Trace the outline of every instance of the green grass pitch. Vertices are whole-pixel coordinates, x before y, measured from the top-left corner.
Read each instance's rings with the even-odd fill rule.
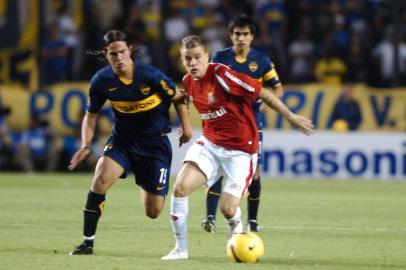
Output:
[[[189,230],[190,259],[185,261],[160,261],[160,257],[172,249],[174,242],[168,216],[169,208],[169,198],[161,216],[155,220],[148,219],[144,214],[140,201],[139,188],[134,184],[133,177],[118,181],[108,193],[105,212],[99,223],[94,256],[67,256],[73,247],[81,242],[82,226],[82,211],[91,178],[91,174],[41,174],[30,175],[0,173],[0,269],[146,269],[150,270],[195,269],[215,270],[220,269],[366,269],[406,269],[406,182],[315,180],[281,180],[263,181],[259,220],[264,229],[259,234],[265,244],[265,255],[262,261],[254,265],[231,263],[226,256],[226,223],[219,213],[217,234],[208,234],[199,227],[204,214],[204,188],[200,189],[190,197]],[[242,206],[245,221],[246,202],[244,198]]]

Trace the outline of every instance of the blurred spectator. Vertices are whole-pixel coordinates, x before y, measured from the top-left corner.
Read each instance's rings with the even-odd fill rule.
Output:
[[[332,128],[333,130],[340,131],[345,131],[349,130],[353,131],[358,129],[362,121],[362,116],[359,104],[353,97],[353,89],[351,85],[346,85],[343,90],[342,94],[337,101],[334,107],[328,123],[328,128]]]
[[[134,37],[140,45],[140,49],[143,50],[144,58],[142,59],[153,63],[160,68],[168,68],[168,64],[166,58],[168,55],[163,43],[163,38],[161,30],[162,17],[161,16],[161,1],[157,0],[138,0],[134,1],[125,24],[125,29],[127,29],[130,36]]]
[[[11,143],[11,139],[9,135],[9,131],[6,119],[7,115],[11,112],[10,108],[3,106],[2,101],[0,98],[0,171],[7,169],[11,159],[12,151]]]
[[[271,55],[274,62],[278,67],[278,73],[280,77],[285,78],[287,73],[287,51],[285,47],[286,29],[288,15],[285,0],[270,0],[268,1],[264,1],[258,8],[257,13],[259,25],[259,34],[264,46],[268,47],[270,51],[265,53]]]
[[[330,47],[325,53],[323,57],[317,61],[315,69],[315,75],[319,82],[332,85],[341,85],[343,78],[347,72],[347,67],[343,60],[338,57],[334,55],[333,51]]]
[[[67,79],[69,80],[78,79],[78,70],[81,63],[81,57],[77,56],[78,51],[79,41],[78,28],[74,21],[72,16],[70,12],[69,6],[67,4],[63,4],[59,9],[55,19],[60,31],[62,40],[65,42],[67,49]]]
[[[159,0],[138,0],[140,1],[134,1],[133,9],[137,9],[137,13],[145,27],[145,37],[147,41],[151,42],[156,42],[160,40],[161,36],[161,27],[160,29],[161,23],[161,4]]]
[[[68,48],[66,43],[62,38],[61,33],[59,27],[55,24],[51,24],[48,29],[47,37],[42,44],[40,53],[41,57],[41,74],[42,76],[41,83],[47,85],[65,81],[67,78],[67,71],[68,67],[67,64]]]
[[[353,1],[348,1],[347,6],[347,13],[346,17],[349,28],[349,30],[354,32],[361,33],[365,30],[367,26],[366,15],[366,5],[364,0],[351,0]]]
[[[203,30],[201,35],[204,39],[205,40],[208,47],[209,53],[211,54],[225,48],[226,46],[226,41],[228,37],[227,34],[228,34],[227,25],[223,23],[219,19],[215,19],[214,25],[208,27]]]
[[[335,17],[334,25],[334,29],[331,37],[331,41],[330,45],[334,48],[336,56],[337,56],[342,59],[347,59],[348,53],[350,47],[351,39],[350,41],[350,36],[345,26],[345,17],[341,14],[337,14]]]
[[[351,35],[351,45],[349,51],[348,59],[347,64],[348,62],[348,67],[347,80],[353,82],[360,82],[366,80],[366,72],[365,67],[366,63],[365,50],[362,50],[365,46],[360,33],[354,30]]]
[[[396,46],[394,42],[394,34],[392,29],[387,29],[387,30],[383,39],[373,50],[373,56],[377,62],[379,67],[379,77],[381,80],[378,86],[385,87],[390,87],[394,85],[395,75],[395,52]],[[400,74],[406,74],[406,45],[404,42],[400,42],[397,47],[398,53],[398,59],[399,70]]]
[[[94,27],[92,30],[93,35],[93,41],[100,40],[100,44],[97,46],[93,46],[96,48],[103,48],[102,40],[101,36],[102,37],[106,31],[113,27],[116,27],[117,22],[123,14],[122,6],[119,1],[115,0],[90,0],[90,5],[89,9],[92,23]]]
[[[177,42],[182,38],[186,36],[189,32],[190,31],[188,22],[178,9],[171,8],[168,12],[169,13],[167,18],[164,23],[164,27],[165,35],[170,44]]]
[[[273,38],[275,36],[279,37],[281,33],[285,30],[287,17],[288,19],[286,5],[284,0],[270,0],[262,3],[259,7],[257,12],[260,18],[266,22],[267,26],[268,32]]]
[[[146,35],[146,25],[144,21],[142,19],[142,11],[135,5],[133,5],[130,10],[128,19],[125,23],[124,28],[125,31],[139,41],[143,42],[147,42],[148,41],[148,37]]]
[[[56,169],[57,161],[57,157],[55,147],[55,131],[50,125],[49,121],[38,116],[32,116],[30,119],[30,125],[28,129],[22,133],[21,139],[17,145],[17,153],[20,163],[22,169],[27,172],[40,171],[53,171]]]
[[[83,2],[84,8],[84,20],[83,29],[85,34],[84,37],[84,44],[80,47],[83,47],[85,51],[89,49],[93,50],[103,48],[103,35],[112,28],[121,27],[117,24],[122,18],[123,12],[123,8],[119,0],[87,0]],[[87,80],[100,68],[105,64],[93,57],[84,57],[83,59],[84,63],[83,63],[81,79]],[[83,51],[81,56],[83,57]]]
[[[292,82],[298,83],[309,82],[313,77],[313,67],[314,45],[309,39],[307,33],[303,31],[299,33],[298,38],[291,43],[289,47],[290,67],[290,78]]]

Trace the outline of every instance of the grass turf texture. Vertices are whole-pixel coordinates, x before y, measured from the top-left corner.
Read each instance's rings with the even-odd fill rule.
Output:
[[[43,174],[29,175],[0,173],[0,269],[7,269],[205,269],[344,269],[406,269],[406,183],[399,182],[357,181],[283,180],[263,181],[263,185],[259,221],[264,230],[259,233],[265,244],[265,257],[256,265],[237,264],[230,262],[226,255],[226,222],[219,213],[216,234],[208,234],[199,227],[204,214],[204,188],[199,189],[190,197],[189,228],[190,259],[185,261],[163,261],[159,259],[173,248],[174,242],[168,216],[169,208],[169,197],[161,216],[157,220],[146,219],[140,202],[139,189],[131,177],[114,185],[107,196],[105,213],[99,223],[94,256],[71,256],[66,255],[82,240],[82,211],[91,177],[87,174]],[[244,222],[246,218],[246,199],[242,203]]]

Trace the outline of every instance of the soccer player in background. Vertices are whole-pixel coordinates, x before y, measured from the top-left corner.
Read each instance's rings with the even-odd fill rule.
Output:
[[[284,91],[274,66],[269,57],[257,50],[251,47],[255,32],[256,27],[254,21],[244,15],[236,15],[230,22],[228,27],[229,33],[233,46],[220,51],[213,55],[212,62],[217,63],[221,63],[238,72],[244,73],[255,79],[260,80],[272,89],[273,93],[278,97],[282,96]],[[263,129],[266,120],[264,114],[268,107],[264,105],[261,99],[257,99],[253,104],[253,109],[259,136],[258,157],[257,166],[251,184],[248,189],[247,206],[248,211],[247,231],[258,231],[259,229],[257,218],[260,199],[261,184],[260,179],[260,168],[262,152]],[[206,218],[202,221],[202,226],[207,232],[215,233],[215,225],[216,213],[221,191],[222,183],[221,178],[207,191],[206,208]]]
[[[170,131],[169,120],[169,109],[173,101],[180,117],[181,124],[180,145],[190,140],[192,134],[183,93],[176,89],[175,83],[158,69],[135,59],[137,49],[128,39],[124,32],[113,30],[106,33],[104,37],[104,49],[95,55],[105,58],[109,65],[99,70],[90,81],[89,99],[86,113],[83,119],[81,132],[82,146],[72,158],[68,168],[72,170],[89,155],[91,142],[94,134],[96,122],[96,116],[107,99],[111,102],[115,118],[114,128],[111,135],[106,144],[103,155],[98,160],[84,210],[83,243],[73,250],[69,255],[85,255],[92,254],[97,224],[104,208],[106,193],[118,178],[125,178],[131,170],[136,175],[136,182],[141,188],[141,199],[147,216],[153,219],[158,217],[164,205],[165,197],[168,191],[172,150],[167,135]]]
[[[193,103],[200,115],[202,120],[203,135],[195,141],[186,154],[183,165],[177,177],[171,198],[170,217],[176,241],[175,248],[167,255],[160,259],[171,260],[188,259],[187,217],[188,211],[188,195],[204,184],[211,186],[222,174],[224,183],[223,190],[220,197],[220,210],[228,222],[228,229],[229,235],[242,232],[241,211],[239,204],[250,183],[256,167],[258,143],[258,134],[251,104],[259,97],[269,106],[280,113],[295,127],[307,134],[313,133],[313,125],[309,119],[292,113],[277,97],[268,90],[262,88],[262,83],[245,74],[236,72],[224,65],[216,63],[209,63],[209,57],[207,47],[199,37],[193,35],[182,38],[182,44],[180,49],[182,62],[188,74],[184,76],[183,81],[188,97]]]

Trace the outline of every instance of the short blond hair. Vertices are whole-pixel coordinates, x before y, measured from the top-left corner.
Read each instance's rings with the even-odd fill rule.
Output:
[[[207,51],[207,48],[205,42],[199,36],[195,35],[190,35],[185,37],[181,40],[182,46],[181,44],[181,49],[189,49],[194,48],[200,46],[206,51]]]

